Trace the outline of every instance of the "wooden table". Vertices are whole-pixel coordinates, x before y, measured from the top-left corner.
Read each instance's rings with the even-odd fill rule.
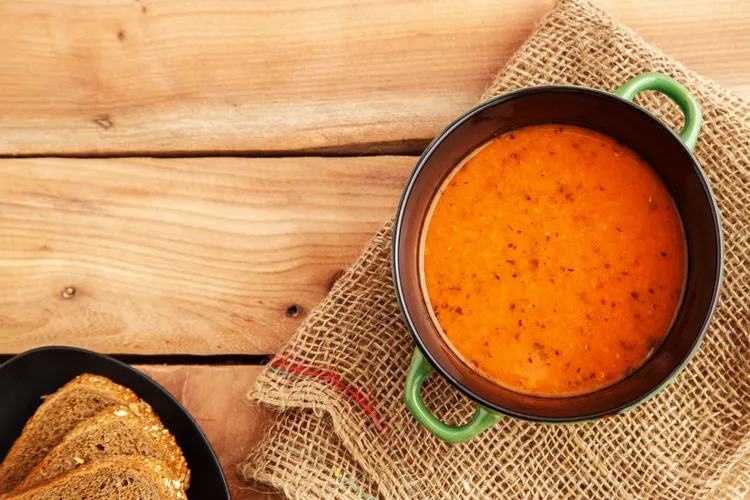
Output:
[[[237,499],[263,496],[243,489],[233,468],[258,438],[265,416],[243,400],[266,357],[277,351],[380,225],[391,216],[415,157],[442,126],[473,104],[480,93],[552,3],[548,0],[483,1],[245,0],[11,0],[0,2],[0,354],[8,356],[41,345],[68,344],[123,356],[171,390],[198,419],[221,458]],[[740,94],[750,98],[750,5],[746,1],[602,0],[597,3],[671,55]]]

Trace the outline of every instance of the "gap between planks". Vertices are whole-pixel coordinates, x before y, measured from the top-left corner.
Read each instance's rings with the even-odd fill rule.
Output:
[[[115,354],[111,353],[106,355],[129,365],[155,366],[174,365],[181,365],[212,367],[251,366],[265,366],[273,356],[273,354],[259,355],[248,354],[222,355],[187,355],[173,354],[155,355]],[[0,364],[2,364],[21,353],[13,354],[0,354]]]
[[[382,156],[390,155],[411,156],[420,156],[433,137],[431,137],[418,139],[395,141],[369,142],[356,142],[313,148],[289,149],[285,150],[259,149],[228,151],[218,150],[172,150],[168,151],[154,150],[111,150],[100,152],[95,151],[83,152],[62,152],[50,154],[29,152],[17,153],[5,153],[0,148],[0,159],[47,158],[68,158],[87,159],[110,158],[214,158],[302,158],[313,157],[336,158]]]

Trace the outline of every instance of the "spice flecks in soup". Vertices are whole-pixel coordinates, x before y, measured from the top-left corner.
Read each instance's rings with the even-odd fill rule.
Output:
[[[685,270],[685,246],[680,219],[669,193],[649,165],[634,152],[609,137],[587,129],[564,125],[541,125],[519,129],[493,139],[454,171],[435,200],[423,234],[423,284],[436,320],[452,346],[475,369],[502,386],[518,392],[547,397],[563,397],[592,392],[619,381],[642,364],[665,337],[681,299]]]

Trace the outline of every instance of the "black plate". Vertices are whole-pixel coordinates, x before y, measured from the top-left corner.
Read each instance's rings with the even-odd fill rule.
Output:
[[[0,457],[4,457],[20,434],[25,424],[42,402],[41,397],[52,393],[80,374],[90,373],[104,376],[134,391],[138,396],[151,405],[162,421],[175,437],[184,454],[191,472],[191,483],[187,493],[190,500],[211,499],[230,499],[228,487],[219,462],[207,439],[194,419],[165,389],[145,375],[125,364],[114,359],[94,352],[76,348],[55,346],[35,349],[16,356],[0,366]]]

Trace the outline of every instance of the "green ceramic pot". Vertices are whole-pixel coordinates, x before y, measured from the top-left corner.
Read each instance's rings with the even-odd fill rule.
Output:
[[[417,344],[406,379],[405,400],[414,417],[435,436],[452,443],[468,441],[506,416],[548,423],[572,423],[616,415],[648,399],[669,383],[690,360],[705,334],[718,299],[723,263],[723,245],[718,208],[704,173],[692,153],[699,135],[702,117],[699,105],[686,88],[671,78],[657,73],[646,73],[632,79],[613,93],[573,86],[551,86],[530,88],[508,93],[475,107],[452,123],[428,146],[407,183],[397,214],[393,240],[393,276],[398,299],[405,320]],[[561,123],[586,127],[613,137],[639,153],[657,172],[675,200],[683,222],[687,246],[687,277],[682,302],[670,332],[657,351],[641,368],[620,382],[597,392],[566,398],[543,398],[517,393],[497,385],[475,372],[456,355],[431,319],[420,282],[419,260],[421,230],[432,200],[443,180],[466,155],[493,137],[519,127],[546,123]],[[424,380],[436,370],[460,391],[478,403],[474,417],[468,424],[456,427],[443,423],[426,408],[420,396],[420,388]],[[646,89],[661,92],[677,103],[684,113],[686,124],[678,135],[650,113],[631,102],[635,95]]]

